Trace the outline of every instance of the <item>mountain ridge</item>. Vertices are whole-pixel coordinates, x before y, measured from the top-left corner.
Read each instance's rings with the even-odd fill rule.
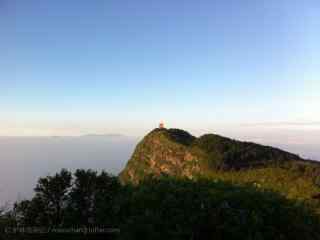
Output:
[[[187,178],[197,181],[198,179],[207,178],[215,181],[220,180],[232,183],[238,185],[248,184],[261,188],[278,192],[285,195],[291,199],[307,200],[319,205],[319,214],[320,212],[320,202],[314,199],[320,198],[320,162],[304,159],[297,155],[277,148],[262,145],[250,142],[244,142],[213,134],[205,134],[199,137],[195,137],[186,131],[178,129],[161,129],[157,128],[148,133],[138,144],[122,172],[118,175],[122,184],[138,184],[151,177],[160,177],[164,175],[176,178]]]
[[[236,170],[283,164],[294,161],[297,162],[303,162],[307,161],[299,156],[280,149],[251,142],[240,141],[214,134],[205,134],[199,137],[195,137],[186,131],[179,129],[174,129],[156,128],[149,133],[140,141],[126,167],[120,174],[122,180],[132,179],[134,182],[144,175],[153,174],[157,175],[164,174],[192,177],[198,174],[204,174],[209,171],[214,170]]]

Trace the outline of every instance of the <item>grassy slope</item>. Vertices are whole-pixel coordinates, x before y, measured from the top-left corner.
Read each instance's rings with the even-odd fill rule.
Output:
[[[182,152],[187,150],[199,158],[199,162],[201,169],[200,177],[223,180],[238,184],[252,184],[258,187],[272,190],[285,195],[289,198],[294,199],[306,200],[317,204],[318,200],[312,200],[313,196],[320,193],[320,173],[320,168],[318,163],[303,160],[299,156],[274,148],[246,142],[242,142],[211,134],[196,138],[184,131],[175,129],[165,130],[156,129],[147,135],[139,144],[123,172],[119,175],[123,182],[132,181],[128,174],[130,171],[135,174],[135,179],[143,179],[146,175],[151,174],[147,157],[151,154],[159,154],[151,147],[155,141],[160,144],[162,149],[169,149],[174,152]],[[179,177],[179,168],[171,174]]]

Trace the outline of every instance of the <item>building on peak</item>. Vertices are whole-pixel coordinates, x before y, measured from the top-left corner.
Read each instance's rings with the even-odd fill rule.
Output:
[[[164,129],[164,127],[165,129],[164,124],[162,120],[159,125],[159,126],[160,129]]]

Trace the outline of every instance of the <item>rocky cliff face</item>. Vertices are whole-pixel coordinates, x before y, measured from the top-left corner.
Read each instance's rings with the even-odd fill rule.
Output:
[[[200,165],[198,162],[198,156],[193,153],[189,148],[195,138],[186,132],[178,130],[155,129],[146,136],[137,146],[133,154],[126,167],[120,175],[121,179],[125,181],[137,182],[138,181],[145,176],[150,174],[159,175],[163,173],[171,175],[178,175],[192,177],[192,175],[200,172]]]
[[[138,144],[131,158],[128,162],[125,168],[120,174],[120,178],[122,182],[130,182],[137,183],[146,176],[151,174],[156,175],[164,174],[192,178],[198,175],[206,175],[208,172],[216,170],[226,170],[265,166],[271,164],[281,164],[288,161],[301,160],[299,156],[277,149],[252,143],[238,141],[212,134],[207,134],[201,137],[197,138],[182,130],[176,129],[154,129]]]

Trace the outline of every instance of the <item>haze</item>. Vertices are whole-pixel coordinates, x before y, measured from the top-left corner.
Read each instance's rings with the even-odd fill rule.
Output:
[[[0,206],[4,205],[6,202],[13,203],[14,201],[21,200],[32,196],[34,188],[39,177],[49,175],[59,171],[63,168],[74,170],[78,168],[91,169],[100,171],[105,170],[110,173],[116,175],[123,169],[135,146],[137,139],[123,136],[86,136],[82,137],[0,137],[0,157],[1,161],[0,176]]]
[[[119,173],[124,167],[141,137],[130,137],[119,135],[104,135],[100,136],[90,135],[89,136],[73,137],[0,137],[0,158],[2,166],[0,169],[0,205],[31,197],[38,178],[49,174],[53,174],[62,168],[66,168],[72,170],[79,168],[94,169],[99,171],[104,170],[115,175]],[[312,130],[290,130],[278,129],[271,131],[270,127],[264,128],[260,125],[257,130],[255,126],[229,126],[228,130],[217,126],[213,132],[233,138],[265,144],[281,148],[291,152],[296,153],[305,158],[320,160],[320,132]],[[198,136],[208,131],[199,129],[196,131],[189,129],[191,133]]]

